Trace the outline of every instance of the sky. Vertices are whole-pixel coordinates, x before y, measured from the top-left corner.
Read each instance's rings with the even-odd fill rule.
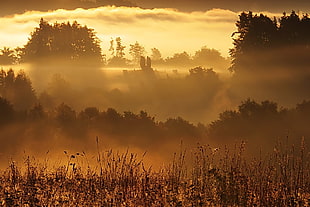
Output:
[[[110,5],[123,6],[138,6],[144,8],[175,8],[182,11],[206,11],[215,8],[228,9],[237,12],[245,10],[264,11],[282,12],[284,11],[289,12],[292,10],[310,10],[310,4],[309,0],[238,0],[169,0],[100,0],[44,0],[46,1],[38,0],[1,0],[0,4],[0,8],[5,8],[0,10],[0,15],[13,13],[16,12],[22,12],[26,10],[46,10],[63,8],[61,9],[73,9],[78,7],[87,8]]]
[[[110,38],[121,37],[125,45],[129,48],[129,44],[134,44],[136,40],[148,50],[155,47],[161,51],[163,56],[169,56],[176,52],[180,52],[187,51],[191,53],[198,50],[203,46],[217,49],[227,56],[229,47],[231,46],[231,35],[235,28],[234,23],[237,19],[237,14],[228,10],[215,9],[204,12],[184,12],[168,9],[147,9],[123,7],[101,7],[93,9],[59,10],[48,12],[39,12],[35,11],[17,15],[0,18],[0,48],[5,46],[10,47],[16,47],[25,45],[31,33],[38,24],[41,17],[51,23],[77,20],[81,24],[94,29],[101,42],[104,53],[108,53]]]
[[[236,12],[245,10],[246,11],[250,10],[257,11],[263,11],[282,12],[284,11],[289,12],[292,10],[298,11],[303,9],[308,10],[310,9],[310,0],[189,0],[191,1],[185,0],[155,0],[157,1],[151,0],[133,0],[137,5],[149,8],[156,7],[173,7],[183,11],[188,11],[207,10],[211,9],[216,8],[228,9]]]
[[[38,0],[1,0],[0,4],[0,8],[5,8],[0,11],[0,48],[5,47],[21,47],[25,45],[31,33],[38,24],[41,17],[51,23],[58,22],[64,22],[77,20],[81,24],[93,28],[101,41],[103,53],[109,55],[108,49],[111,38],[121,37],[128,52],[129,44],[133,44],[137,41],[149,51],[155,47],[159,49],[165,57],[174,55],[174,53],[186,51],[192,54],[204,46],[219,50],[223,56],[229,56],[229,49],[233,47],[231,35],[236,29],[235,24],[238,18],[239,11],[246,10],[261,11],[271,17],[280,15],[284,10],[289,11],[293,9],[300,12],[299,8],[305,9],[310,8],[309,0],[283,1],[276,0],[272,1],[262,0],[237,0],[233,1],[225,0],[159,0],[155,1],[147,0],[55,0],[48,0],[44,1]],[[104,6],[104,5],[114,4],[122,7]]]

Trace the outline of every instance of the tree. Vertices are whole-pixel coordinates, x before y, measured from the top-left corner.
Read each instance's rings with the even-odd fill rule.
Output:
[[[280,37],[280,41],[286,41],[286,44],[295,44],[303,41],[302,37],[301,39],[301,34],[303,29],[301,23],[301,21],[299,17],[294,10],[288,17],[284,11],[282,18],[281,16],[280,21],[280,25],[279,29]]]
[[[108,64],[107,65],[111,67],[127,67],[128,65],[127,61],[128,62],[129,61],[125,58],[121,58],[114,56],[108,60]]]
[[[234,48],[229,51],[233,59],[232,62],[232,67],[229,69],[232,71],[236,71],[243,66],[251,64],[249,62],[251,61],[252,53],[260,53],[264,50],[272,48],[274,45],[274,41],[276,38],[277,26],[277,22],[272,20],[266,16],[262,14],[253,16],[252,12],[248,13],[244,12],[239,15],[239,20],[236,24],[237,28],[237,32],[234,32],[233,35],[234,37],[238,33],[238,37],[233,39]]]
[[[191,65],[191,57],[188,53],[184,51],[183,53],[177,53],[172,56],[174,57],[169,57],[165,60],[167,64],[172,65],[187,67]]]
[[[158,61],[162,60],[162,56],[160,51],[158,51],[160,50],[156,48],[152,48],[151,51],[152,52],[151,57],[153,61]]]
[[[130,46],[129,53],[132,57],[133,63],[138,64],[140,60],[140,57],[144,55],[145,51],[144,47],[142,46],[137,42],[134,43],[136,44],[131,44]]]
[[[114,39],[112,37],[110,41],[110,46],[109,51],[110,51],[112,56],[114,57],[115,53],[114,43]]]
[[[14,112],[12,104],[7,100],[1,97],[0,98],[0,125],[7,123],[11,121],[12,121],[12,120],[14,116]]]
[[[198,132],[194,125],[192,124],[180,117],[176,117],[178,118],[170,118],[165,121],[164,126],[172,136],[176,136],[177,137],[181,136],[190,137],[198,137]]]
[[[126,47],[127,46],[123,46],[121,40],[121,39],[122,38],[118,37],[115,39],[116,43],[116,57],[121,58],[123,58],[125,54],[124,51],[124,50]]]
[[[32,86],[32,84],[29,78],[24,71],[19,71],[15,79],[14,85],[14,89],[15,95],[14,100],[12,100],[12,102],[17,109],[25,110],[31,108],[37,100],[35,92]]]
[[[7,47],[4,47],[4,48],[0,50],[0,66],[1,64],[4,65],[10,65],[16,63],[17,59],[16,54],[15,56],[15,51]]]
[[[288,17],[285,12],[278,22],[275,17],[273,21],[268,17],[262,14],[258,15],[253,15],[252,12],[244,12],[239,15],[239,19],[236,24],[237,30],[232,36],[239,35],[233,39],[234,43],[234,48],[229,51],[232,58],[232,65],[230,70],[234,72],[240,72],[246,69],[249,71],[254,70],[252,71],[274,68],[288,68],[292,69],[298,68],[298,69],[307,67],[309,62],[310,35],[310,21],[308,16],[304,15],[302,19],[293,11]]]
[[[0,95],[7,99],[9,101],[19,110],[26,110],[33,106],[33,105],[36,101],[36,95],[31,82],[29,78],[23,70],[19,71],[16,76],[16,73],[11,69],[6,72],[3,69],[0,73]]]
[[[86,108],[82,111],[79,113],[79,117],[83,120],[92,120],[99,116],[100,113],[98,108],[94,107],[88,107]]]
[[[56,108],[56,119],[60,125],[71,125],[76,119],[76,112],[69,106],[63,103]]]
[[[122,41],[120,37],[117,37],[115,40],[115,41],[112,39],[111,38],[109,51],[111,52],[112,58],[109,59],[108,66],[113,67],[123,67],[127,66],[128,59],[124,58],[125,55],[124,50],[127,47],[122,45]],[[116,43],[116,47],[114,47],[114,42]]]
[[[266,139],[270,139],[275,137],[279,135],[282,131],[282,130],[287,128],[286,124],[282,118],[283,110],[279,110],[277,103],[272,102],[267,100],[260,103],[250,99],[247,99],[238,106],[238,110],[231,110],[225,111],[219,115],[219,119],[211,123],[209,127],[208,132],[209,136],[218,139],[226,139],[227,141],[237,139]],[[289,116],[284,119],[288,120]]]
[[[189,70],[190,75],[188,76],[192,77],[196,77],[200,78],[207,77],[214,78],[218,78],[218,76],[214,71],[212,68],[206,69],[200,66],[198,67],[196,67]]]
[[[35,31],[31,33],[29,40],[25,46],[23,59],[28,62],[34,62],[38,60],[50,58],[59,58],[64,60],[75,61],[79,61],[83,60],[90,59],[97,64],[101,62],[101,53],[100,42],[98,38],[97,38],[93,29],[90,29],[86,26],[82,26],[75,21],[71,24],[70,22],[60,24],[56,22],[53,26],[44,20],[40,19],[39,27],[35,28]]]
[[[29,110],[29,114],[28,115],[30,119],[35,120],[40,120],[46,117],[47,116],[42,105],[40,104],[36,104]]]
[[[212,67],[216,69],[223,69],[227,70],[227,67],[228,69],[230,63],[229,60],[225,59],[218,50],[212,49],[210,49],[206,47],[202,47],[201,49],[195,52],[195,54],[192,59],[193,64],[198,65],[200,65],[206,67]]]

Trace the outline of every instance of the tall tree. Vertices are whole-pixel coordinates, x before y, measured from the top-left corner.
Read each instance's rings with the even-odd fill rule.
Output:
[[[97,38],[93,29],[90,29],[86,26],[82,26],[75,21],[71,24],[70,22],[58,24],[57,22],[53,25],[49,24],[46,20],[41,19],[39,25],[31,35],[29,40],[24,49],[24,60],[32,62],[37,60],[49,58],[53,58],[57,57],[66,60],[75,61],[79,60],[92,59],[96,63],[100,63],[101,59],[101,49],[99,44],[100,42],[98,38]]]
[[[114,41],[114,40],[112,37],[110,41],[110,46],[109,51],[110,51],[112,56],[116,55],[115,54]]]
[[[233,39],[234,43],[234,48],[229,51],[232,57],[232,64],[231,71],[238,72],[244,69],[264,69],[280,67],[293,68],[300,68],[305,66],[310,57],[309,55],[310,41],[310,21],[307,15],[304,15],[302,19],[293,11],[288,17],[285,13],[280,19],[278,23],[277,19],[272,20],[268,17],[262,14],[258,15],[253,15],[252,12],[244,12],[239,15],[239,19],[236,24],[237,30],[232,36],[239,35]]]
[[[262,14],[258,15],[253,15],[251,11],[248,13],[244,12],[239,15],[239,19],[236,24],[237,28],[237,32],[233,32],[233,36],[238,34],[238,37],[233,39],[234,48],[229,51],[233,59],[231,70],[236,71],[241,66],[248,65],[251,58],[252,53],[259,53],[263,51],[261,50],[271,49],[273,45],[276,38],[277,26],[277,22],[272,20],[268,17]]]
[[[123,58],[125,54],[124,51],[124,49],[127,47],[122,45],[122,41],[120,37],[118,37],[115,39],[116,43],[116,57],[121,58]]]
[[[112,56],[108,61],[108,66],[115,67],[123,67],[127,66],[127,59],[124,58],[125,54],[124,49],[125,51],[126,46],[123,46],[122,41],[120,37],[116,37],[114,41],[113,37],[110,42],[110,46],[109,51],[110,51]]]

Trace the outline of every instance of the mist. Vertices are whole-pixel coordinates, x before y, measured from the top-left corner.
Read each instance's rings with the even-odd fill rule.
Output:
[[[296,12],[284,17],[276,24],[263,15],[254,15],[250,12],[240,14],[240,21],[250,19],[255,29],[242,28],[243,24],[239,24],[238,35],[232,38],[235,47],[231,50],[229,58],[216,49],[201,45],[189,52],[185,44],[183,50],[176,50],[170,55],[162,55],[155,45],[150,51],[137,41],[133,44],[126,44],[123,37],[112,38],[116,45],[110,44],[109,55],[103,55],[100,39],[94,30],[76,22],[50,23],[42,18],[38,26],[33,31],[24,47],[13,50],[5,47],[1,52],[2,70],[0,75],[1,91],[1,142],[1,164],[8,159],[20,159],[27,154],[34,154],[40,157],[63,155],[63,151],[95,154],[98,150],[98,139],[102,149],[130,150],[141,153],[147,152],[152,159],[148,159],[151,165],[160,166],[171,159],[172,153],[179,150],[181,145],[191,149],[199,144],[209,144],[216,148],[233,148],[237,142],[246,141],[250,152],[256,154],[272,150],[273,144],[280,140],[298,144],[302,136],[308,143],[310,132],[307,126],[309,119],[309,40],[303,29],[297,31],[298,37],[290,35],[290,28],[286,29],[283,22],[292,18],[296,19]],[[158,18],[170,22],[177,22],[179,18],[189,18],[188,14],[165,10],[138,10],[143,13],[136,14],[138,19]],[[298,25],[308,24],[306,15],[296,21]],[[29,12],[26,16],[31,19],[39,14]],[[72,12],[87,15],[85,10],[76,10]],[[69,11],[55,11],[53,15],[64,14]],[[100,12],[105,9],[112,10],[117,8],[101,8],[93,11]],[[214,19],[220,25],[228,20]],[[130,8],[120,8],[124,13]],[[212,10],[220,13],[228,11]],[[213,18],[207,17],[208,22]]]

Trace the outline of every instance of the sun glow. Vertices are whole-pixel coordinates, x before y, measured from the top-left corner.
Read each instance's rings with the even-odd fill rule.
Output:
[[[215,9],[204,12],[198,12],[186,13],[171,9],[148,9],[121,7],[112,7],[101,7],[93,9],[88,9],[65,10],[61,9],[47,12],[29,11],[23,14],[0,18],[0,47],[14,47],[23,46],[27,41],[31,33],[38,25],[40,18],[43,18],[51,23],[58,22],[76,21],[81,24],[94,29],[102,43],[103,53],[108,54],[110,38],[121,37],[124,43],[127,47],[137,41],[143,45],[147,51],[154,47],[159,48],[164,56],[169,56],[176,52],[186,51],[192,53],[204,45],[219,50],[224,56],[228,56],[228,49],[232,47],[232,42],[230,36],[235,28],[234,23],[238,17],[237,13],[232,12],[228,10]]]

